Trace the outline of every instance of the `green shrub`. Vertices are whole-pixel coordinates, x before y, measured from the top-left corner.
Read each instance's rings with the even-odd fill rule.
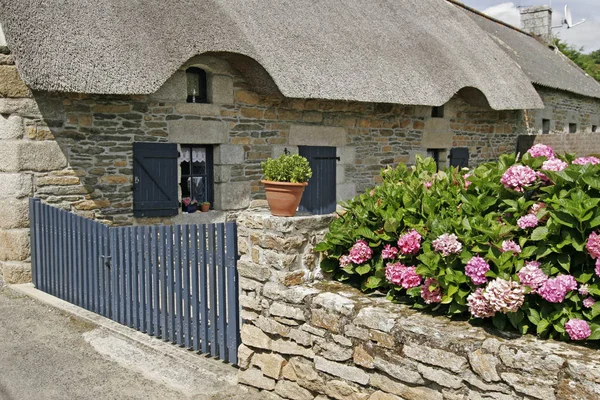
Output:
[[[466,314],[474,318],[490,318],[498,329],[512,328],[522,333],[536,333],[542,337],[600,340],[600,303],[594,304],[594,298],[600,298],[600,236],[595,236],[600,224],[600,165],[592,165],[597,159],[578,160],[573,164],[574,156],[554,157],[553,153],[547,157],[539,154],[540,146],[525,156],[517,163],[515,155],[503,155],[498,162],[483,164],[470,173],[455,169],[437,172],[433,159],[418,158],[416,166],[409,168],[405,165],[381,170],[383,183],[347,202],[317,250],[323,252],[322,269],[335,279],[357,286],[364,291],[385,290],[390,300],[409,303],[418,308],[425,308],[453,316]]]
[[[275,159],[269,158],[260,164],[266,181],[301,183],[306,182],[312,177],[312,171],[306,158],[298,155],[292,155],[282,154],[279,158]]]

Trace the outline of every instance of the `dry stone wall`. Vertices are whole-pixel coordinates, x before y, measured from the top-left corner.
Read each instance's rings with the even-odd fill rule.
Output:
[[[600,355],[597,350],[558,342],[538,340],[532,336],[519,337],[511,334],[474,326],[468,323],[416,312],[407,306],[389,303],[383,295],[365,295],[344,284],[319,280],[318,260],[311,250],[325,231],[329,216],[282,218],[256,211],[243,213],[238,220],[240,257],[239,266],[243,324],[241,334],[243,344],[239,348],[240,384],[261,392],[265,399],[293,399],[428,400],[597,399],[600,395]]]

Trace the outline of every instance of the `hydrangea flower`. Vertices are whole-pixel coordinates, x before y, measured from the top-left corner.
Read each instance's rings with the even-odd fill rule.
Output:
[[[423,184],[426,189],[430,189],[432,187],[433,183],[434,182],[428,181],[424,182]]]
[[[527,214],[527,215],[520,217],[517,222],[517,225],[522,229],[532,228],[537,226],[539,222],[535,214]]]
[[[451,254],[457,254],[461,252],[462,248],[462,244],[458,240],[457,235],[453,234],[444,233],[432,242],[433,246],[436,251],[441,252],[443,256],[447,256]]]
[[[596,232],[592,232],[588,238],[586,245],[587,250],[591,257],[595,259],[600,258],[600,236]]]
[[[422,236],[414,229],[409,232],[403,235],[398,239],[397,244],[399,248],[401,253],[405,255],[411,254],[415,254],[419,252]]]
[[[467,302],[470,313],[476,318],[484,318],[493,317],[496,312],[490,305],[487,299],[484,297],[482,288],[478,288],[477,290],[469,295],[467,299]]]
[[[467,179],[471,176],[473,175],[468,173],[463,176],[464,180],[464,183],[465,189],[469,189],[467,188],[473,183]]]
[[[527,166],[517,165],[513,165],[506,170],[502,176],[500,181],[507,189],[511,189],[519,192],[523,192],[523,188],[532,184],[537,180],[537,175],[534,170]]]
[[[512,252],[516,254],[521,253],[521,248],[517,243],[512,240],[504,240],[502,243],[501,247],[503,252]]]
[[[587,308],[591,308],[595,303],[595,300],[591,297],[587,297],[587,298],[583,300],[583,306]]]
[[[555,278],[556,279],[560,282],[560,284],[564,286],[565,290],[568,291],[577,290],[578,285],[574,277],[570,275],[560,275]]]
[[[582,296],[587,296],[589,293],[589,285],[585,284],[581,285],[578,291]]]
[[[529,149],[528,152],[532,157],[539,157],[543,156],[548,158],[549,159],[553,159],[555,156],[553,149],[549,146],[542,144],[536,144]]]
[[[520,279],[520,283],[531,288],[532,293],[536,293],[538,288],[545,282],[548,280],[548,276],[545,275],[543,271],[539,268],[541,264],[536,261],[529,261],[517,274]]]
[[[349,258],[353,263],[358,265],[363,263],[371,259],[373,252],[365,240],[358,240],[353,246],[350,250]]]
[[[352,261],[348,255],[342,255],[339,259],[339,264],[341,268],[343,268],[351,264]]]
[[[537,214],[541,209],[546,207],[546,204],[542,202],[539,202],[534,204],[530,207],[529,214],[537,215]]]
[[[557,158],[553,158],[555,159],[550,159],[548,160],[543,163],[541,168],[542,170],[551,171],[561,171],[567,168],[568,164],[565,162]]]
[[[600,276],[600,259],[599,257],[596,261],[595,266],[595,271],[596,275]]]
[[[433,278],[426,278],[424,283],[421,287],[421,296],[426,304],[438,303],[442,301],[442,297],[441,288],[438,282]],[[436,287],[432,290],[430,290],[430,286]]]
[[[587,156],[589,157],[580,157],[576,159],[571,163],[577,165],[582,165],[589,164],[596,165],[600,164],[600,159],[596,157],[592,156]]]
[[[398,249],[397,248],[390,245],[391,244],[386,244],[383,249],[382,252],[382,258],[385,259],[391,259],[395,258],[398,253]]]
[[[577,284],[573,277],[569,275],[560,275],[556,277],[548,279],[538,290],[538,294],[547,301],[553,303],[561,303],[566,295],[567,291],[573,290],[577,290]]]
[[[591,334],[591,329],[589,325],[586,321],[579,319],[570,319],[565,325],[565,329],[569,335],[571,340],[584,340],[588,338]]]
[[[392,283],[396,285],[401,286],[406,289],[419,286],[421,283],[421,276],[416,273],[416,268],[413,266],[407,266],[400,263],[388,263],[386,267],[386,278]]]
[[[476,285],[483,284],[487,282],[487,278],[485,277],[485,273],[490,270],[490,265],[486,262],[484,258],[478,256],[474,256],[470,260],[465,267],[465,274],[471,278],[472,282]]]
[[[499,278],[497,278],[488,284],[483,293],[483,297],[487,300],[490,306],[494,311],[504,313],[511,312],[515,312],[523,305],[524,301],[525,290],[519,283],[511,280],[509,281]]]

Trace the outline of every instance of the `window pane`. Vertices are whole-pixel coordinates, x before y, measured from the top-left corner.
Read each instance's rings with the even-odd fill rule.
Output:
[[[192,174],[195,176],[202,175],[206,175],[206,162],[194,162],[193,165],[193,169]]]
[[[189,184],[190,178],[184,177],[182,177],[180,182],[180,186],[182,191],[182,198],[191,197],[190,194],[191,194],[190,190],[190,186]]]
[[[199,203],[203,202],[208,201],[207,193],[206,178],[202,177],[192,177],[193,183],[192,191],[193,195],[192,197],[198,201]]]

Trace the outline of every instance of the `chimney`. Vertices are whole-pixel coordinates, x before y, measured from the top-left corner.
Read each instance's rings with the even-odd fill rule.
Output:
[[[533,7],[526,7],[520,9],[522,29],[532,34],[543,42],[548,45],[552,45],[552,31],[551,27],[552,19],[552,8],[548,6],[535,6]]]

